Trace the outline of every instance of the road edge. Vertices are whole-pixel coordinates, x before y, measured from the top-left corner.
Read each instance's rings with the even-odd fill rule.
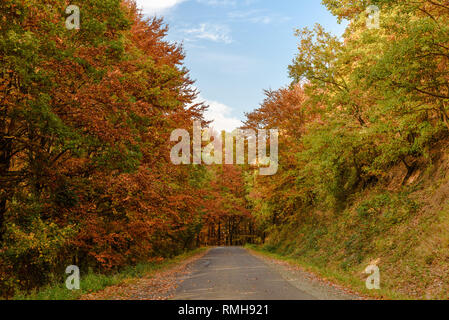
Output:
[[[297,272],[304,274],[309,279],[305,281],[309,281],[316,282],[314,286],[315,288],[317,283],[325,289],[318,289],[321,290],[327,290],[334,291],[334,293],[325,294],[328,296],[322,300],[384,300],[378,296],[363,293],[342,282],[337,279],[328,277],[316,270],[307,267],[300,263],[300,261],[274,253],[268,252],[256,246],[245,246],[244,248],[251,254],[261,259],[271,268],[278,272],[284,279],[300,289],[304,289],[297,285],[292,277]],[[315,292],[315,294],[320,294],[320,292]],[[335,299],[331,297],[335,295]]]

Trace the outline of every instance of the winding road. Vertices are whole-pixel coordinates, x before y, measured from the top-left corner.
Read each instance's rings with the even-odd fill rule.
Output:
[[[204,257],[196,261],[192,266],[192,272],[188,275],[181,279],[181,283],[176,292],[174,299],[179,300],[330,300],[357,299],[357,297],[316,280],[308,274],[301,271],[290,271],[282,267],[276,266],[251,254],[245,249],[238,247],[219,247],[210,250]]]

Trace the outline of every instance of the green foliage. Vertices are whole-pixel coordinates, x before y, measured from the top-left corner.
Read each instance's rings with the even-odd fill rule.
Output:
[[[445,266],[445,254],[440,251],[438,258],[425,244],[427,254],[414,252],[413,245],[425,242],[421,233],[429,225],[417,226],[417,221],[426,220],[420,215],[432,217],[432,208],[427,207],[427,212],[421,212],[423,194],[418,202],[416,189],[429,173],[433,161],[440,161],[441,145],[446,146],[449,135],[449,31],[448,27],[449,9],[444,1],[413,0],[322,0],[323,4],[341,20],[347,20],[348,25],[342,38],[327,33],[321,25],[296,31],[299,40],[298,51],[289,69],[292,82],[291,87],[267,92],[267,97],[259,109],[247,115],[246,125],[251,128],[280,128],[279,171],[275,177],[248,179],[247,186],[256,221],[266,237],[266,250],[301,259],[321,268],[329,268],[360,278],[360,273],[373,259],[382,258],[386,269],[391,273],[388,277],[391,290],[394,281],[400,281],[402,272],[413,278],[415,273],[428,278],[422,265],[435,267],[437,263]],[[372,4],[380,7],[380,28],[367,28],[367,7]],[[440,229],[437,239],[446,238]],[[291,99],[300,95],[302,99]],[[441,290],[437,295],[445,295]]]
[[[82,295],[98,292],[108,287],[120,284],[129,279],[135,279],[152,276],[155,272],[166,269],[188,258],[205,250],[206,249],[202,248],[184,253],[174,258],[161,261],[157,261],[145,263],[140,263],[135,266],[128,267],[118,273],[108,274],[97,274],[90,271],[85,275],[81,273],[80,282],[80,290],[67,290],[64,283],[65,281],[63,277],[51,284],[39,289],[35,289],[30,293],[19,292],[12,298],[15,300],[78,300]]]
[[[199,168],[177,167],[170,163],[168,143],[171,131],[177,128],[190,129],[194,119],[201,121],[205,105],[190,106],[197,94],[183,64],[184,55],[181,47],[164,40],[167,28],[160,19],[144,19],[132,1],[110,0],[81,0],[76,3],[81,12],[81,29],[69,30],[65,27],[67,1],[47,0],[5,0],[0,3],[0,295],[10,297],[17,290],[31,290],[55,281],[67,265],[76,264],[83,270],[91,269],[97,272],[117,271],[153,257],[168,257],[199,244],[194,241],[202,226],[202,190],[207,172]]]

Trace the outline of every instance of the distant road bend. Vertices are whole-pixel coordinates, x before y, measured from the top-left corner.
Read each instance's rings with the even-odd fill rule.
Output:
[[[359,299],[356,296],[349,294],[315,279],[308,274],[298,270],[289,270],[285,267],[261,259],[251,254],[245,249],[237,247],[219,247],[211,250],[202,258],[195,262],[192,268],[193,272],[184,278],[177,290],[174,299],[179,300],[340,300]]]

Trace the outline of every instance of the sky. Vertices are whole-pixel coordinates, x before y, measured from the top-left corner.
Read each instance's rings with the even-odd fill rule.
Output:
[[[318,22],[329,31],[340,36],[344,30],[344,25],[338,24],[336,18],[329,13],[319,0],[140,0],[136,0],[145,15],[162,17],[169,26],[168,40],[182,43],[186,54],[185,64],[200,93],[199,99],[206,102],[210,107],[205,117],[213,122],[214,129],[230,131],[240,126],[245,117],[245,112],[250,112],[258,107],[264,98],[264,89],[278,89],[290,84],[287,67],[292,61],[297,51],[298,40],[293,34],[297,28],[312,27]]]

